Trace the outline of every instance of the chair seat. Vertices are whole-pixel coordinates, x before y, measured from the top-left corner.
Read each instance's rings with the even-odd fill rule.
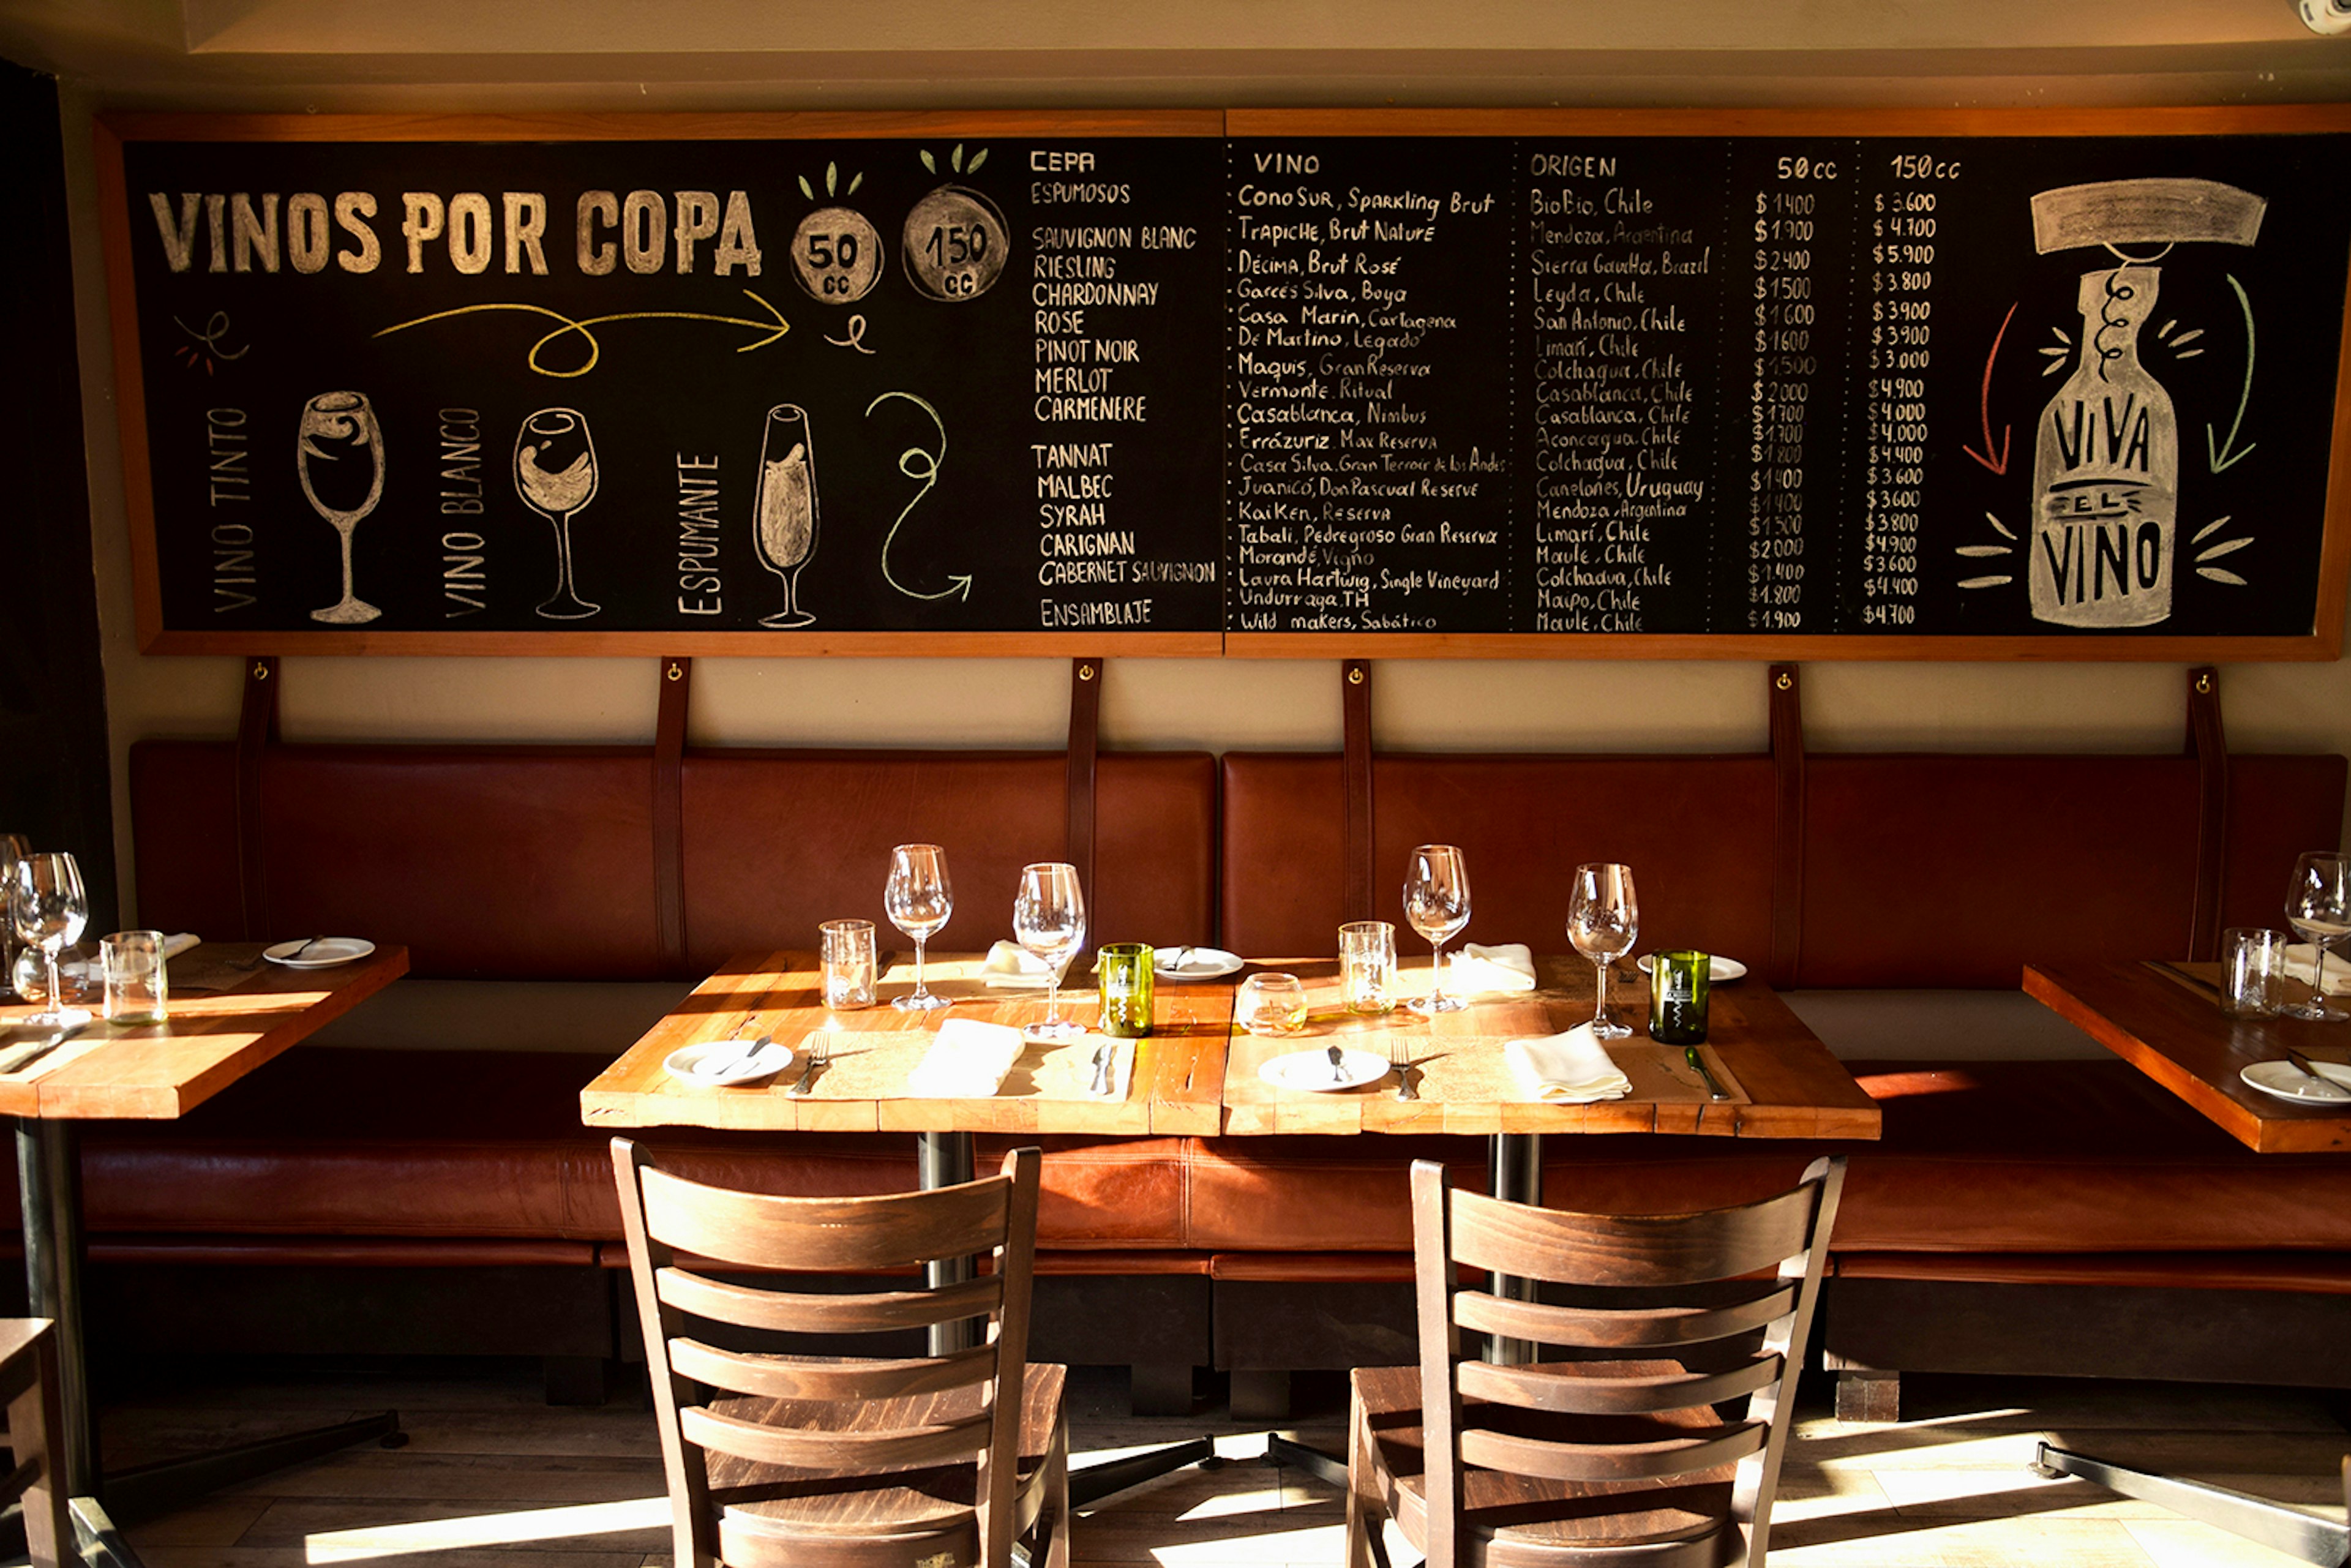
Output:
[[[764,1536],[870,1536],[927,1533],[967,1527],[975,1517],[977,1466],[969,1460],[940,1465],[841,1471],[768,1465],[712,1451],[707,1459],[713,1500],[722,1508],[722,1529],[739,1529]],[[919,1427],[971,1416],[979,1409],[980,1389],[967,1386],[941,1393],[869,1401],[853,1407],[822,1401],[730,1396],[712,1400],[707,1407],[713,1414],[785,1429],[875,1431]],[[1031,1363],[1023,1376],[1016,1530],[1026,1531],[1034,1521],[1043,1500],[1046,1464],[1054,1447],[1067,1372],[1061,1364]]]
[[[1604,1562],[1616,1551],[1641,1562],[1728,1563],[1744,1553],[1743,1535],[1730,1518],[1733,1465],[1662,1481],[1579,1482],[1534,1478],[1474,1468],[1463,1471],[1461,1505],[1468,1551],[1490,1563],[1533,1561]],[[1373,1455],[1378,1502],[1416,1547],[1425,1551],[1426,1520],[1419,1368],[1358,1368],[1352,1375],[1355,1406],[1365,1427],[1355,1437]],[[1720,1427],[1708,1411],[1677,1413],[1673,1418],[1548,1416],[1468,1399],[1464,1406],[1464,1429],[1488,1425],[1561,1441],[1622,1441],[1636,1425],[1662,1437]],[[1614,1375],[1677,1373],[1678,1362],[1612,1363]]]

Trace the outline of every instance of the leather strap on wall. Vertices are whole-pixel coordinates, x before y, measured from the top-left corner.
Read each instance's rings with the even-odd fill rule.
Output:
[[[256,656],[246,659],[237,745],[235,810],[243,940],[261,940],[269,936],[263,832],[262,764],[266,748],[278,740],[278,659],[274,656]]]
[[[1096,777],[1099,713],[1103,668],[1102,658],[1081,657],[1072,661],[1067,751],[1066,859],[1075,867],[1081,892],[1091,906],[1095,903],[1094,870],[1096,838]]]
[[[662,660],[657,718],[653,763],[652,829],[657,946],[664,972],[680,975],[685,969],[686,942],[684,886],[681,767],[685,738],[692,659],[672,656]]]
[[[2223,885],[2226,871],[2226,829],[2229,805],[2230,765],[2220,702],[2217,669],[2202,665],[2188,671],[2188,747],[2199,763],[2199,817],[2196,878],[2189,958],[2206,962],[2218,956]]]
[[[1346,805],[1346,920],[1355,921],[1374,919],[1376,874],[1374,810],[1371,712],[1371,668],[1367,660],[1353,659],[1343,662],[1343,762]]]
[[[1805,833],[1805,758],[1799,674],[1795,664],[1771,664],[1767,671],[1771,745],[1775,774],[1775,819],[1771,984],[1784,988],[1795,984],[1802,944]]]

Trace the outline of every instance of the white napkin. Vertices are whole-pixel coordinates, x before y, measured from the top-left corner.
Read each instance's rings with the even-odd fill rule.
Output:
[[[192,933],[179,933],[166,936],[162,949],[163,956],[167,960],[200,945],[201,937]]]
[[[2315,949],[2311,944],[2286,944],[2282,948],[2283,973],[2307,986],[2313,980],[2315,966]],[[2351,953],[2330,950],[2327,957],[2325,991],[2330,996],[2351,996]]]
[[[908,1090],[914,1096],[928,1098],[983,1098],[994,1095],[1023,1049],[1022,1034],[1015,1028],[952,1017],[942,1023],[932,1047],[908,1077]]]
[[[1529,946],[1520,943],[1489,946],[1468,943],[1452,956],[1452,988],[1456,994],[1531,992],[1538,987],[1534,961]]]
[[[979,971],[985,985],[996,988],[1046,988],[1051,981],[1051,968],[1045,961],[1012,942],[998,940],[993,944]]]
[[[1531,1099],[1556,1103],[1580,1103],[1625,1097],[1631,1092],[1630,1081],[1609,1057],[1587,1023],[1555,1036],[1509,1040],[1504,1047],[1505,1057]]]

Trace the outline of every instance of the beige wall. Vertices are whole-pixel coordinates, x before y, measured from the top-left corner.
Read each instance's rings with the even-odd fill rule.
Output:
[[[239,684],[236,660],[143,657],[134,646],[127,537],[90,168],[89,114],[102,104],[260,109],[792,106],[1025,101],[1032,102],[1134,101],[1136,79],[1114,74],[1039,82],[916,80],[902,55],[894,73],[826,93],[676,78],[626,86],[460,85],[423,80],[316,85],[261,73],[247,80],[180,87],[67,80],[64,102],[100,615],[118,779],[129,742],[143,736],[225,736],[234,729]],[[1764,680],[1760,664],[1391,662],[1378,668],[1374,716],[1384,745],[1514,749],[1757,749],[1765,743]],[[2177,665],[1822,664],[1807,671],[1808,729],[1817,748],[2168,750],[2180,743],[2183,680]],[[1053,746],[1066,718],[1067,664],[1050,660],[832,660],[705,661],[696,671],[691,739],[705,744]],[[653,730],[656,685],[651,659],[290,659],[282,707],[288,738],[647,741]],[[1306,661],[1117,661],[1108,670],[1102,724],[1111,745],[1140,747],[1336,748],[1341,714],[1333,665]],[[1935,79],[1936,57],[1913,54],[1920,79],[1875,91],[1873,101],[2147,101],[2276,96],[2277,86],[2239,90],[2263,75],[2219,47],[2200,71],[2193,41],[2164,40],[2178,57],[2163,78],[2090,74],[2058,82],[1981,75],[1986,50],[1963,51],[1965,78]],[[2231,738],[2240,748],[2351,751],[2351,667],[2335,663],[2231,667],[2223,680]],[[1642,83],[1646,101],[1851,101],[1857,92],[1848,71],[1828,87],[1791,68],[1783,52],[1764,77],[1656,74]],[[1495,66],[1485,74],[1402,77],[1410,98],[1541,102]],[[1265,77],[1237,76],[1228,55],[1223,74],[1186,78],[1155,97],[1160,102],[1269,101]],[[1327,99],[1339,73],[1285,59],[1290,101]],[[2347,95],[2342,51],[2313,96]],[[1356,88],[1348,100],[1378,103],[1384,95]]]

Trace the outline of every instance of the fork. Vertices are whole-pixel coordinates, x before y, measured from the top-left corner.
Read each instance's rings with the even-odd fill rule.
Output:
[[[786,1092],[788,1095],[793,1097],[807,1097],[811,1092],[812,1081],[826,1059],[829,1047],[820,1031],[811,1035],[807,1042],[809,1052],[808,1060],[801,1072]]]

